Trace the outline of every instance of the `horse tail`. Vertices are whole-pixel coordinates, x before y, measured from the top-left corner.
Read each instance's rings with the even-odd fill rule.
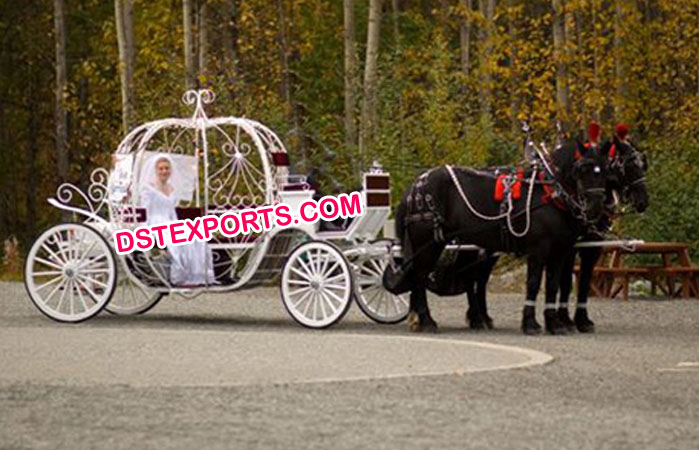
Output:
[[[398,239],[401,245],[404,247],[407,230],[405,223],[405,220],[407,212],[407,191],[402,197],[396,209],[395,214],[395,235]]]
[[[402,248],[402,258],[399,258],[399,266],[388,265],[385,270],[382,279],[383,286],[390,292],[396,295],[402,294],[411,290],[413,286],[411,272],[412,245],[411,245],[406,222],[406,217],[409,212],[408,209],[407,197],[411,191],[406,191],[396,209],[395,214],[395,234]]]

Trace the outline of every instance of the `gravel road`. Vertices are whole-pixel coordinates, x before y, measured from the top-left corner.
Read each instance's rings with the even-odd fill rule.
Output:
[[[104,314],[78,326],[53,323],[34,309],[20,283],[0,283],[0,448],[389,448],[604,449],[699,449],[699,300],[592,301],[591,315],[599,330],[593,335],[524,337],[519,331],[520,295],[491,295],[491,311],[498,329],[486,332],[470,332],[464,326],[464,298],[431,299],[432,313],[441,326],[434,349],[407,331],[407,325],[381,326],[371,323],[354,307],[339,325],[324,331],[303,330],[287,316],[275,289],[260,289],[227,295],[206,295],[193,300],[167,299],[146,315],[133,318]],[[468,367],[498,366],[507,355],[487,351],[488,344],[517,347],[554,357],[552,362],[508,370],[468,371]],[[424,367],[425,353],[433,357],[441,375],[382,377],[397,370],[424,375],[431,367]],[[329,376],[316,380],[314,364]],[[238,385],[225,382],[233,378],[247,381]]]

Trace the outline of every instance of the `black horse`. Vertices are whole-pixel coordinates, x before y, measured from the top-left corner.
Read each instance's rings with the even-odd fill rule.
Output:
[[[606,197],[604,214],[591,229],[587,230],[581,241],[603,240],[603,233],[609,229],[616,207],[616,199],[615,192],[620,194],[623,202],[632,204],[633,208],[640,213],[646,210],[649,201],[645,183],[645,173],[647,169],[647,161],[644,153],[636,149],[632,144],[615,139],[602,145],[602,153],[606,162]],[[573,247],[565,261],[561,274],[559,302],[557,316],[570,332],[576,329],[581,333],[594,332],[594,323],[588,318],[587,303],[593,269],[602,252],[601,247],[586,247],[578,249]],[[468,297],[469,308],[466,314],[466,320],[471,329],[493,328],[493,319],[487,314],[486,287],[493,268],[499,257],[495,255],[480,255],[476,252],[460,252],[448,269],[451,275],[457,275],[460,282],[460,290],[452,289],[451,295],[455,295],[465,292]],[[572,276],[576,252],[580,255],[581,261],[580,282],[578,288],[578,300],[574,320],[569,319],[568,301],[572,287]]]
[[[396,213],[396,235],[400,238],[406,261],[401,285],[411,290],[409,322],[412,331],[436,331],[437,325],[430,315],[426,297],[429,275],[448,241],[454,240],[459,243],[476,245],[490,252],[511,252],[528,255],[527,302],[524,309],[522,327],[524,332],[530,334],[539,332],[541,328],[535,320],[534,304],[541,282],[543,270],[547,266],[547,305],[554,305],[545,314],[547,329],[553,333],[560,332],[565,328],[556,317],[555,303],[563,260],[586,224],[600,216],[603,208],[605,179],[600,164],[600,155],[574,143],[566,143],[552,155],[553,170],[530,168],[521,175],[521,197],[516,200],[508,196],[503,214],[503,203],[492,199],[497,180],[493,173],[464,168],[439,167],[422,174],[403,198]],[[385,286],[394,292],[400,290],[385,276]],[[477,309],[474,314],[483,315]]]
[[[613,141],[605,143],[601,151],[608,161],[607,180],[607,203],[604,214],[593,230],[589,231],[582,241],[599,240],[603,238],[602,234],[610,228],[613,217],[615,213],[616,199],[614,192],[618,192],[621,196],[621,200],[632,205],[636,212],[641,213],[645,211],[649,203],[649,198],[645,183],[645,175],[648,166],[645,154],[629,142],[620,141],[615,137]],[[577,250],[581,259],[577,302],[574,320],[569,319],[568,302],[572,287],[572,275],[576,253],[575,247],[570,253],[566,259],[563,269],[560,285],[560,294],[558,312],[559,319],[571,330],[575,327],[580,332],[594,332],[594,324],[588,317],[587,303],[594,266],[600,258],[602,251],[601,247],[585,247]]]

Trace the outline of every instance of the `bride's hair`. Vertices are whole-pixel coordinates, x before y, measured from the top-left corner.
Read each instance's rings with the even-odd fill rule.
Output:
[[[173,165],[172,161],[170,157],[165,155],[162,155],[157,157],[154,163],[154,168],[157,172],[157,169],[158,165],[162,162],[167,162],[171,169],[172,169]]]

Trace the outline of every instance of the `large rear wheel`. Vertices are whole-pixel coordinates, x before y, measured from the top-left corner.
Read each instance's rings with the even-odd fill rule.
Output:
[[[86,225],[67,223],[54,226],[43,232],[32,245],[25,264],[25,286],[32,302],[44,314],[54,320],[62,322],[81,322],[98,314],[108,303],[115,289],[117,277],[116,262],[110,247],[101,234]]]

